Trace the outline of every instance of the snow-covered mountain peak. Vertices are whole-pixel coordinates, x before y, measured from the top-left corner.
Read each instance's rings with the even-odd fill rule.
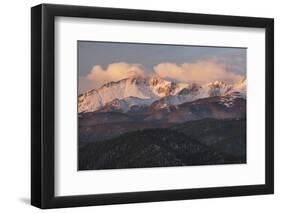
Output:
[[[215,81],[207,84],[208,90],[209,97],[210,96],[219,96],[227,94],[232,88],[232,85],[226,84],[225,82],[221,81]]]
[[[215,82],[211,82],[206,85],[211,89],[217,88],[218,89],[223,89],[231,87],[229,86],[231,85],[224,83],[226,82],[220,81],[213,81]]]
[[[156,75],[152,76],[137,76],[135,75],[118,81],[106,83],[99,88],[91,90],[83,94],[78,97],[79,112],[91,112],[99,110],[109,111],[114,110],[125,112],[141,107],[145,107],[151,105],[155,106],[157,108],[162,108],[167,106],[176,105],[183,103],[188,102],[207,97],[218,96],[233,95],[233,97],[239,97],[246,98],[246,78],[232,85],[221,81],[216,81],[202,85],[195,83],[186,83],[182,82],[180,83],[163,79]]]
[[[170,95],[174,95],[188,85],[183,84],[179,84],[162,79],[157,76],[133,76],[114,82],[110,82],[105,84],[99,88],[90,91],[83,94],[79,96],[79,112],[88,112],[95,111],[106,105],[108,103],[116,99],[124,99],[130,97],[134,97],[146,100],[150,99],[154,101],[162,97]]]

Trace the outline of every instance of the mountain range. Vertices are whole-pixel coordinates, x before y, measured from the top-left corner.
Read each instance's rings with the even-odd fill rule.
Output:
[[[165,80],[157,76],[148,77],[138,76],[133,76],[114,82],[110,82],[100,87],[100,88],[91,90],[79,95],[78,100],[78,112],[81,113],[93,112],[97,111],[102,112],[116,111],[125,113],[133,111],[139,111],[145,108],[153,108],[157,110],[179,105],[188,102],[197,101],[195,100],[213,97],[222,97],[222,103],[228,106],[231,106],[233,100],[237,98],[246,99],[246,79],[242,79],[242,80],[233,84],[227,84],[221,81],[216,81],[201,85],[197,83],[182,83]]]
[[[246,163],[246,78],[232,84],[216,81],[203,84],[195,83],[177,82],[161,78],[157,76],[133,76],[121,80],[107,83],[99,88],[90,90],[78,96],[79,156],[79,170],[100,169],[133,168],[174,166],[205,165],[239,163]]]
[[[246,117],[246,80],[244,79],[234,84],[227,84],[223,82],[217,81],[202,85],[194,83],[178,83],[162,79],[158,77],[137,77],[135,76],[115,82],[108,83],[97,89],[91,90],[79,96],[79,137],[81,141],[90,142],[112,138],[127,132],[149,128],[168,128],[178,123],[208,118],[221,119],[238,119]]]

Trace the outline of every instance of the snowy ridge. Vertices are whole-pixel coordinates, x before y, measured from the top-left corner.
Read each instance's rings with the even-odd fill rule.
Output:
[[[104,85],[98,89],[91,90],[79,96],[78,100],[79,112],[90,112],[95,111],[104,106],[108,103],[116,99],[120,100],[131,97],[135,97],[141,99],[154,101],[162,97],[169,95],[174,95],[188,84],[179,84],[172,82],[167,81],[157,77],[137,77],[132,77],[128,78],[115,82],[111,82]],[[149,103],[150,101],[146,102]]]
[[[153,107],[155,109],[159,109],[171,106],[176,106],[186,102],[190,102],[199,99],[216,96],[221,96],[224,103],[223,104],[231,105],[232,98],[246,98],[246,78],[234,84],[227,84],[221,81],[217,81],[202,85],[194,83],[176,83],[172,81],[164,80],[157,76],[147,77],[134,76],[115,82],[110,82],[97,89],[86,92],[78,97],[78,103],[79,113],[83,112],[104,111],[114,111],[127,112],[131,110],[137,110],[149,106]]]
[[[186,102],[191,102],[200,99],[217,96],[225,97],[227,97],[221,100],[228,100],[236,98],[242,98],[246,99],[246,80],[242,80],[233,85],[227,84],[223,82],[219,81],[212,82],[201,86],[197,84],[190,84],[188,85],[175,95],[173,96],[174,95],[167,96],[156,101],[151,105],[154,109],[161,109],[170,106],[176,106]]]
[[[217,81],[207,84],[208,90],[207,89],[208,94],[210,97],[215,96],[221,96],[226,94],[232,89],[232,85],[229,85],[221,81]]]
[[[116,111],[122,112],[135,111],[136,111],[148,106],[156,100],[154,99],[143,99],[135,97],[127,97],[129,98],[119,99],[115,99],[108,103],[100,109],[97,111],[101,112]]]

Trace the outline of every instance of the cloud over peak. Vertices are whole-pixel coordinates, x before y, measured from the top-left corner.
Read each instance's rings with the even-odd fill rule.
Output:
[[[179,81],[192,82],[202,83],[206,83],[218,80],[227,82],[232,83],[237,81],[244,77],[240,75],[226,70],[225,66],[213,60],[205,60],[192,63],[184,63],[179,65],[174,63],[162,63],[154,66],[154,71],[161,77],[166,77],[174,79]]]
[[[98,82],[102,84],[106,83],[110,81],[117,81],[130,76],[137,75],[144,75],[144,71],[143,70],[139,64],[128,64],[124,62],[119,62],[121,63],[115,63],[109,64],[107,68],[103,69],[100,65],[94,65],[86,77],[87,79]]]
[[[145,75],[144,69],[141,68],[141,65],[137,64],[129,64],[124,62],[120,62],[118,63],[114,63],[110,64],[104,69],[99,65],[94,65],[86,76],[80,76],[79,79],[79,91],[82,92],[95,88],[97,88],[108,82],[121,80],[122,79],[132,76],[138,75],[142,76]]]
[[[116,81],[132,76],[138,75],[142,76],[146,75],[157,74],[159,77],[173,79],[178,81],[185,82],[207,83],[218,80],[220,81],[224,81],[228,83],[233,83],[242,79],[245,76],[229,71],[225,65],[216,60],[208,60],[203,60],[192,63],[187,63],[179,64],[167,62],[158,64],[153,67],[153,70],[148,71],[143,68],[141,64],[130,64],[125,62],[113,63],[108,65],[105,69],[98,65],[94,65],[87,75],[79,78],[79,91],[83,92],[90,89],[97,88],[108,82]]]

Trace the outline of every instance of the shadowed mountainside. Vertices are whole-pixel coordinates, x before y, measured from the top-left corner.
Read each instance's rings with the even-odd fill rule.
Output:
[[[245,125],[245,120],[226,120],[204,119],[206,120],[188,122],[179,125],[175,125],[172,129],[150,129],[140,130],[133,132],[126,133],[116,138],[104,141],[98,141],[91,143],[79,148],[79,170],[108,169],[158,167],[178,166],[199,165],[231,164],[240,163],[246,163],[246,137],[243,125]],[[208,143],[210,138],[212,143]],[[203,128],[199,127],[203,124]]]
[[[147,77],[135,76],[115,82],[110,82],[97,89],[92,90],[80,95],[78,101],[79,170],[134,168],[203,165],[230,164],[246,163],[246,78],[232,84],[216,81],[201,85],[193,83],[177,83],[156,77]]]
[[[185,134],[169,129],[149,129],[145,130],[127,133],[117,138],[111,140],[93,143],[91,143],[79,149],[79,170],[106,169],[134,168],[157,167],[180,166],[214,164],[224,164],[225,162],[223,156],[219,153],[196,141],[187,137]]]
[[[86,143],[110,139],[121,135],[127,132],[152,128],[169,128],[175,124],[182,123],[189,121],[204,120],[208,118],[218,119],[223,121],[229,119],[238,119],[245,118],[246,114],[246,100],[239,98],[233,100],[226,97],[221,97],[217,96],[215,97],[207,98],[185,103],[177,106],[171,106],[161,109],[154,109],[152,105],[142,112],[126,113],[118,112],[91,112],[79,114],[79,145],[82,146]],[[213,137],[217,137],[218,135],[214,133]],[[197,134],[201,134],[199,130]]]
[[[222,120],[214,119],[206,119],[188,122],[181,124],[176,125],[171,128],[177,131],[183,133],[189,137],[195,139],[224,155],[225,160],[230,163],[246,163],[246,121],[245,117],[240,119],[226,119]]]

